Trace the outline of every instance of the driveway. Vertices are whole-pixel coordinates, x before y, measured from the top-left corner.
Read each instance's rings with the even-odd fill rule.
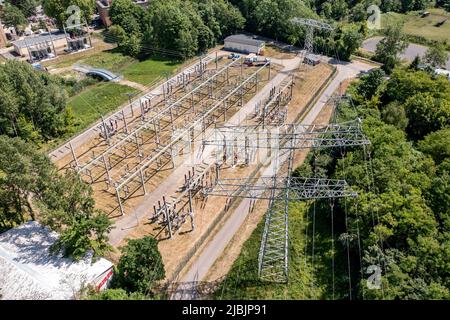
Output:
[[[409,61],[411,61],[418,55],[422,58],[425,54],[428,48],[428,47],[422,45],[411,43],[410,43],[404,53],[400,55],[403,58]],[[364,41],[362,45],[362,48],[370,52],[375,52],[377,44],[378,44],[383,37],[373,37]],[[450,56],[447,61],[446,68],[448,70],[450,70]]]

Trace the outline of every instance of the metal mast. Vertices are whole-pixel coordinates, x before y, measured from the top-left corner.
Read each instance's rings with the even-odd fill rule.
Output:
[[[314,29],[319,29],[331,31],[335,30],[331,25],[317,20],[295,17],[290,20],[292,23],[305,26],[306,28],[305,43],[304,45],[303,58],[308,54],[313,52]]]
[[[311,148],[323,148],[367,145],[371,143],[362,133],[360,120],[340,124],[318,125],[302,125],[288,124],[272,127],[276,132],[266,135],[256,131],[256,127],[248,126],[226,127],[218,129],[216,140],[206,140],[204,144],[217,146],[219,152],[227,153],[227,146],[234,145],[235,148],[272,148],[272,143],[262,143],[263,141],[272,140],[280,141],[273,158],[275,168],[273,176],[254,179],[218,179],[214,187],[203,192],[209,195],[232,197],[245,197],[253,199],[269,199],[269,209],[266,215],[264,229],[260,247],[258,262],[258,273],[260,278],[265,280],[284,283],[288,281],[288,223],[289,201],[295,200],[316,199],[344,197],[353,197],[357,195],[347,188],[345,181],[313,178],[295,178],[291,176],[295,150]],[[251,141],[257,144],[250,145],[245,141]],[[227,139],[229,143],[224,144]],[[266,129],[271,127],[266,125]]]

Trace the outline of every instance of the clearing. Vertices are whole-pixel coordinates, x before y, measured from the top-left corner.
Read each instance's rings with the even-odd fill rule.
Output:
[[[403,31],[408,35],[421,37],[427,40],[442,41],[450,42],[450,21],[447,21],[440,26],[437,25],[443,21],[450,18],[450,14],[441,9],[431,8],[426,10],[431,13],[430,15],[422,18],[420,12],[416,11],[405,14],[391,12],[383,14],[381,22],[383,27],[397,23],[403,23]]]

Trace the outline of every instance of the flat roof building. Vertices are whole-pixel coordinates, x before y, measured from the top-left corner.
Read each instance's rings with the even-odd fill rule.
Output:
[[[23,57],[28,57],[32,61],[38,61],[49,58],[52,58],[56,56],[56,50],[65,47],[67,43],[65,34],[60,32],[58,33],[49,33],[35,36],[31,37],[27,37],[22,40],[13,41],[14,51],[19,55]]]
[[[113,271],[113,264],[108,260],[101,258],[92,263],[92,259],[89,255],[79,262],[57,255],[50,254],[50,248],[58,239],[58,234],[34,221],[30,221],[0,234],[0,299],[13,300],[19,299],[24,300],[54,300],[73,299],[84,285],[92,285],[98,290],[104,289],[112,277]]]
[[[242,34],[232,35],[224,39],[224,49],[226,50],[239,52],[244,53],[248,53],[263,54],[265,46],[265,42],[261,40],[258,40],[246,35]]]

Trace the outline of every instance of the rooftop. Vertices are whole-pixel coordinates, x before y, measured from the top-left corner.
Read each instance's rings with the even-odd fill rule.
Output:
[[[102,257],[94,263],[89,255],[83,260],[77,262],[59,255],[50,255],[49,248],[58,238],[58,234],[34,221],[30,221],[0,234],[0,299],[71,299],[76,292],[85,284],[94,282],[99,276],[112,267],[112,263]]]
[[[249,36],[243,34],[239,34],[237,35],[233,35],[226,37],[224,41],[226,42],[228,41],[242,44],[258,46],[258,47],[264,44],[265,42],[261,40],[257,40]]]
[[[13,41],[12,44],[18,47],[19,48],[24,48],[28,46],[31,46],[46,42],[46,41],[57,40],[65,38],[65,34],[61,32],[57,32],[59,33],[44,34],[31,37],[28,37],[22,40]]]

